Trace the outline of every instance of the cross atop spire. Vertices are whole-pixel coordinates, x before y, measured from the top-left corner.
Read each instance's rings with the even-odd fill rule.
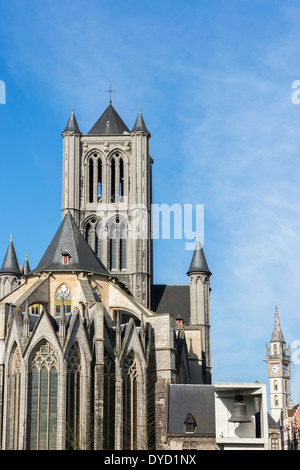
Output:
[[[113,103],[112,102],[111,97],[112,93],[116,92],[114,91],[116,90],[112,90],[111,86],[112,88],[112,83],[110,83],[110,87],[109,90],[106,90],[107,94],[108,92],[110,96],[109,104]]]

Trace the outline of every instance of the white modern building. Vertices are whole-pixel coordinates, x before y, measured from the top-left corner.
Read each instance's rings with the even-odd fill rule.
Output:
[[[268,450],[268,420],[267,399],[266,384],[254,382],[252,383],[215,383],[215,410],[216,432],[216,444],[220,450]]]

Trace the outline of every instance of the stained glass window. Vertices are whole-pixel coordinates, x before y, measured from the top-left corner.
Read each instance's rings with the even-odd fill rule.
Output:
[[[61,309],[64,308],[65,313],[70,313],[71,311],[71,296],[70,292],[68,288],[65,284],[62,284],[56,293],[56,315],[60,315]]]
[[[56,354],[54,348],[47,342],[43,342],[34,355],[31,364],[31,372],[29,378],[29,402],[30,406],[29,421],[29,446],[30,450],[55,450],[57,441],[57,419],[58,375],[58,363]]]

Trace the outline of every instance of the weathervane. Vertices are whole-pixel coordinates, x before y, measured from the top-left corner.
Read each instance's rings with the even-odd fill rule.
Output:
[[[105,91],[110,94],[110,98],[109,103],[111,104],[112,103],[111,98],[112,93],[116,91],[111,89],[112,85],[110,82],[110,89]]]

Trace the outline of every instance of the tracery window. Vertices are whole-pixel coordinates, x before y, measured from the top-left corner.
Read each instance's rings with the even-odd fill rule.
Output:
[[[11,385],[12,413],[12,447],[14,450],[18,450],[19,438],[19,425],[20,403],[20,390],[21,368],[21,358],[20,353],[18,348],[16,348],[13,358],[12,366]]]
[[[137,449],[137,402],[138,372],[135,356],[132,350],[127,356],[124,362],[123,369],[123,450]]]
[[[58,393],[58,360],[54,349],[48,342],[43,341],[33,356],[30,367],[29,386],[29,446],[30,450],[55,450],[57,443],[57,415]]]
[[[63,308],[65,313],[70,313],[71,311],[71,295],[68,287],[64,284],[59,287],[59,288],[56,293],[56,315],[60,315],[60,314]]]
[[[104,445],[104,449],[109,450],[114,449],[115,411],[115,368],[114,363],[110,355],[105,351],[104,356],[104,416],[103,429]]]
[[[80,352],[77,344],[75,343],[72,347],[69,354],[67,362],[67,414],[66,418],[67,428],[67,447],[70,449],[78,449],[80,446],[80,403],[81,381],[81,365]]]

